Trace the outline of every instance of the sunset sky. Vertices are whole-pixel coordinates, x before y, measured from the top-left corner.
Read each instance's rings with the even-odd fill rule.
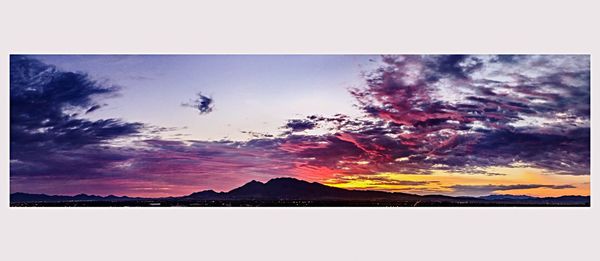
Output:
[[[364,55],[12,55],[10,59],[10,105],[11,113],[10,191],[68,195],[80,194],[144,196],[149,197],[178,196],[208,189],[228,191],[252,180],[266,181],[276,177],[291,177],[343,188],[413,193],[478,196],[496,194],[544,196],[590,195],[590,57],[586,55],[419,55],[396,56]]]

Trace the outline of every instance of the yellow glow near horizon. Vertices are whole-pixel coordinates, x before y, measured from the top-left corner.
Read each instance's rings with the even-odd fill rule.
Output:
[[[552,185],[556,186],[569,185],[575,187],[557,189],[544,187],[527,189],[497,190],[492,193],[497,194],[526,195],[542,197],[570,195],[590,195],[590,175],[561,175],[548,173],[543,170],[529,167],[490,167],[482,170],[488,173],[495,173],[496,175],[473,174],[449,172],[444,170],[433,170],[431,174],[416,174],[382,173],[367,175],[353,175],[337,176],[323,181],[324,184],[340,188],[364,190],[377,190],[423,194],[469,195],[449,188],[454,185],[479,186],[493,185],[500,186],[535,184],[539,185]]]

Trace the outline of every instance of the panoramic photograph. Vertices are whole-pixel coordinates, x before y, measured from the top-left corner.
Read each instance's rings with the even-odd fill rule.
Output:
[[[430,55],[79,55],[11,54],[10,62],[10,207],[590,207],[590,55]]]

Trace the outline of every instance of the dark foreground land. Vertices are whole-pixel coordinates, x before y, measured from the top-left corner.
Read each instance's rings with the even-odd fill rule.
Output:
[[[590,207],[590,196],[570,196],[543,198],[525,196],[493,195],[482,197],[454,197],[439,195],[431,195],[425,196],[403,193],[395,193],[376,191],[361,191],[341,189],[290,178],[277,178],[265,183],[253,181],[228,192],[217,192],[210,190],[193,193],[187,196],[162,198],[140,198],[109,196],[104,197],[100,196],[82,194],[74,196],[63,196],[39,194],[15,193],[11,194],[11,207],[518,207]]]
[[[458,202],[391,202],[331,201],[309,201],[295,200],[265,201],[251,200],[243,201],[197,201],[193,202],[177,201],[129,201],[125,202],[101,201],[76,201],[54,202],[29,202],[11,203],[11,207],[589,207],[590,203],[546,203],[524,202],[496,202],[492,201],[488,202],[466,202],[462,203]]]

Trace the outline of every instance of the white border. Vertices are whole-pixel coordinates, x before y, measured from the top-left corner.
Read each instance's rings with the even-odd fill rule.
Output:
[[[8,54],[15,53],[171,54],[175,53],[274,54],[473,53],[529,53],[592,54],[592,66],[600,53],[600,43],[595,25],[600,24],[599,7],[591,1],[572,0],[562,4],[558,1],[437,1],[422,1],[415,3],[373,0],[361,4],[351,1],[221,1],[213,3],[174,1],[162,4],[151,1],[100,1],[94,4],[83,1],[26,1],[3,3],[0,9],[0,43],[1,115],[0,164],[3,174],[0,185],[0,260],[167,260],[212,258],[225,259],[296,260],[375,260],[384,258],[448,260],[594,260],[599,256],[597,248],[600,215],[598,207],[584,208],[276,208],[188,208],[75,208],[17,209],[8,207],[8,118]],[[598,109],[596,92],[592,90],[592,130],[598,129],[596,113]],[[592,180],[598,168],[593,159],[598,149],[598,137],[592,133]],[[598,198],[596,182],[592,181],[592,201]],[[598,72],[592,70],[592,86],[598,86]]]

